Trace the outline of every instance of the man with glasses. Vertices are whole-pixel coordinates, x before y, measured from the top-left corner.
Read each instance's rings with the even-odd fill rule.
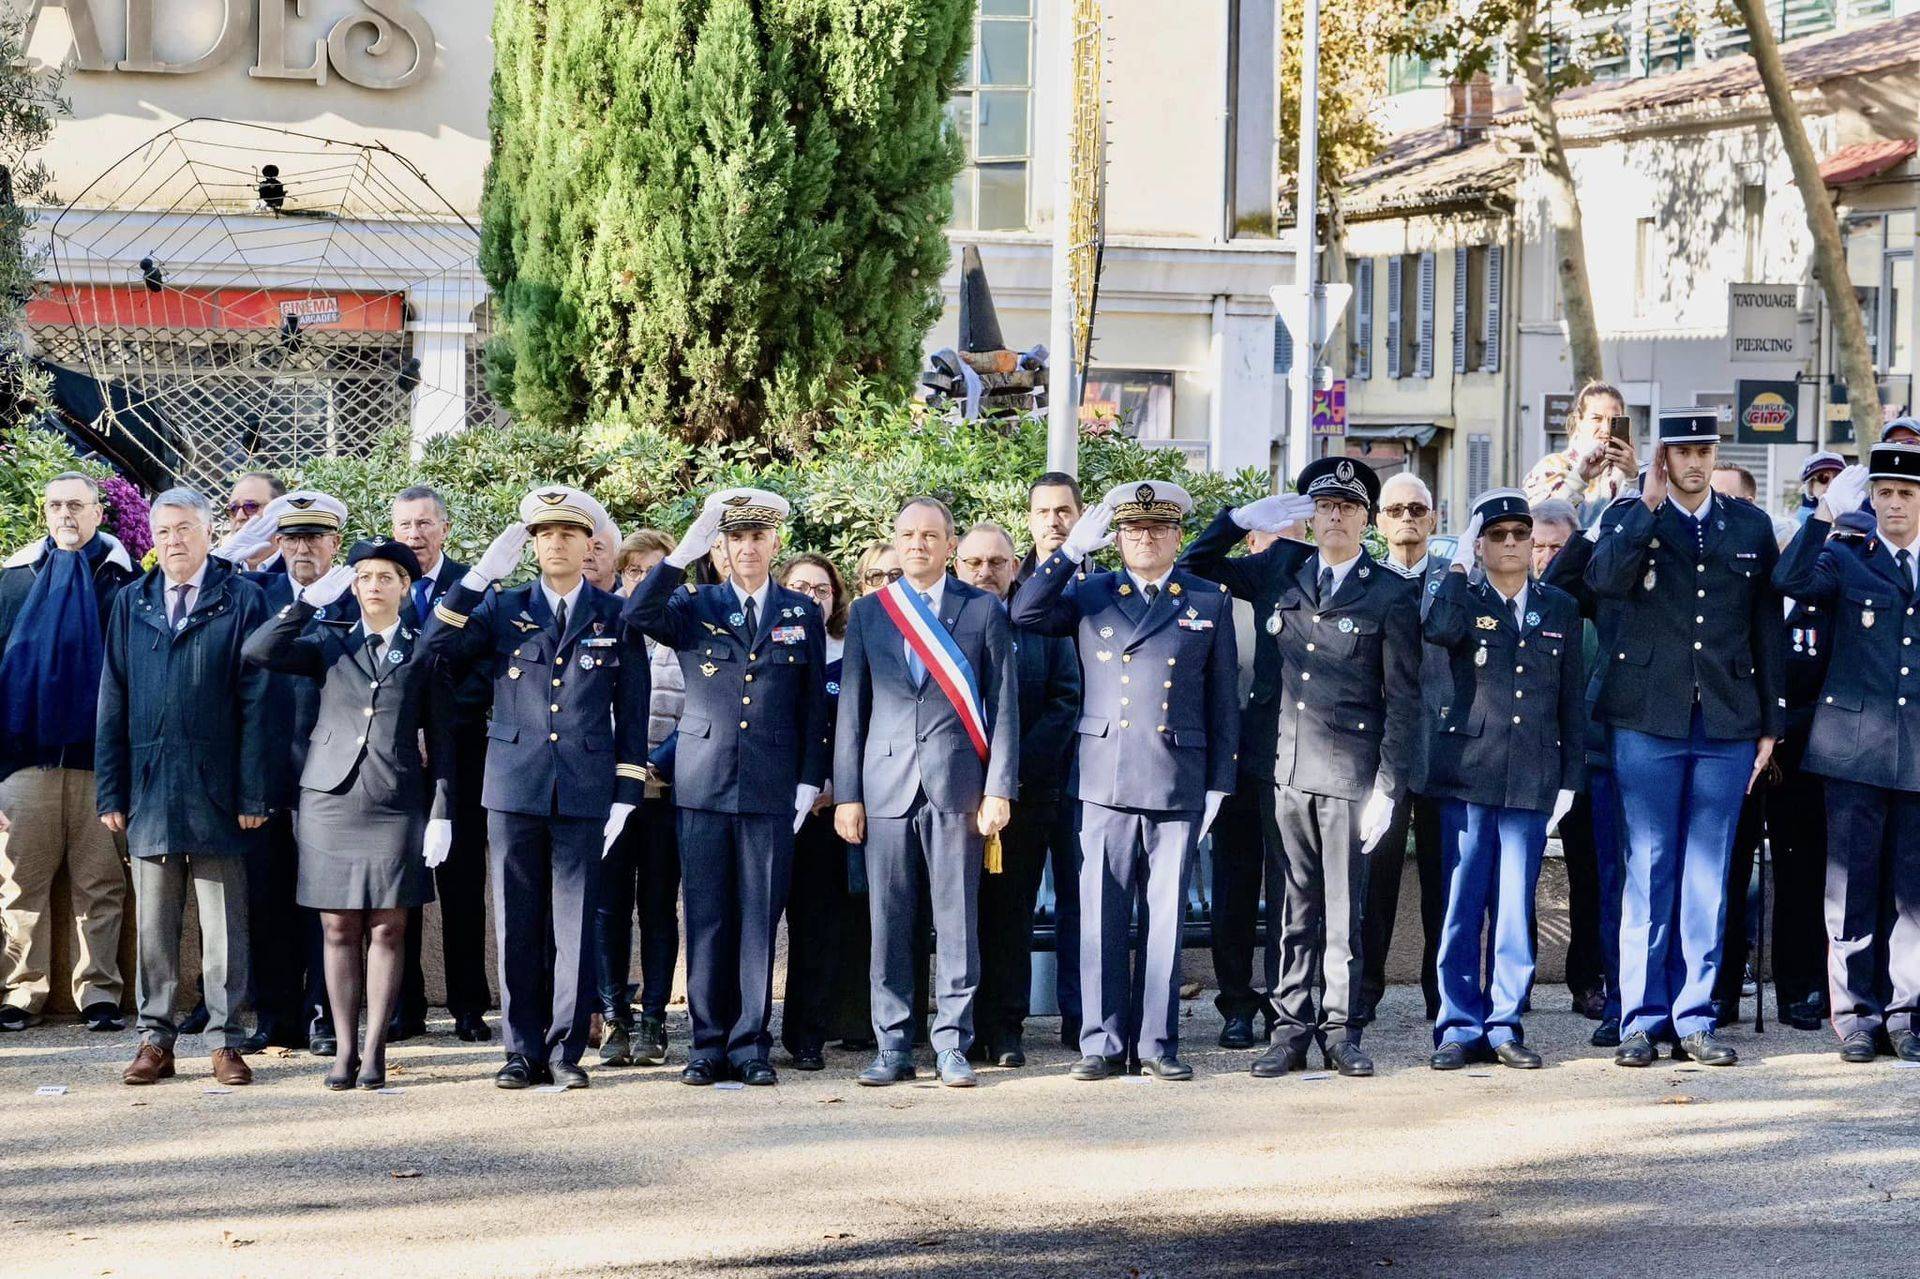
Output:
[[[272,502],[287,493],[285,482],[270,472],[250,471],[236,477],[226,509],[230,534],[240,533],[251,523],[267,513]],[[285,571],[279,560],[279,549],[269,538],[252,540],[247,549],[247,557],[240,567],[257,571]]]
[[[60,869],[66,869],[74,926],[72,989],[75,1004],[92,1031],[124,1030],[121,1008],[124,987],[118,956],[127,880],[114,837],[95,816],[94,737],[104,628],[116,595],[136,574],[125,546],[100,528],[103,512],[95,480],[73,471],[51,479],[43,494],[46,535],[14,553],[0,570],[0,811],[11,814],[16,825],[0,850],[0,913],[6,939],[0,1030],[21,1030],[38,1022],[51,989],[52,930],[51,891]]]
[[[1012,642],[1020,696],[1020,786],[1002,842],[1001,866],[982,877],[979,904],[981,978],[976,997],[975,1058],[1008,1068],[1025,1065],[1023,1037],[1031,987],[1032,928],[1037,897],[1068,766],[1080,704],[1081,679],[1072,641],[1015,625]],[[980,523],[962,539],[956,557],[959,579],[1004,600],[1010,596],[1018,562],[1011,536],[998,524]]]

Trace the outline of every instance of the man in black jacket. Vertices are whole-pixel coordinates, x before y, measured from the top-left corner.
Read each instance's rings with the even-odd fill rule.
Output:
[[[126,875],[114,839],[94,813],[94,735],[102,634],[114,597],[135,575],[128,553],[117,539],[99,530],[103,512],[96,482],[72,471],[49,481],[42,502],[49,534],[15,553],[0,570],[0,812],[10,813],[15,825],[0,857],[0,905],[7,942],[0,1030],[22,1030],[38,1021],[51,987],[52,920],[49,896],[58,871],[67,869],[75,927],[73,996],[91,1030],[124,1030],[118,949],[126,897]]]

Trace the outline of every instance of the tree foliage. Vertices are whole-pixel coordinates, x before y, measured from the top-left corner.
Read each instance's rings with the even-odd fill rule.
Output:
[[[1336,204],[1343,176],[1369,166],[1379,155],[1384,141],[1376,112],[1387,91],[1387,62],[1382,53],[1405,18],[1407,0],[1342,0],[1330,3],[1320,5],[1319,110],[1318,167],[1323,202]],[[1297,190],[1294,174],[1299,141],[1302,63],[1301,47],[1304,4],[1284,3],[1278,36],[1280,80],[1278,135],[1282,193]]]
[[[921,339],[939,314],[952,183],[963,154],[943,111],[971,42],[972,0],[504,0],[496,7],[491,160],[483,206],[482,263],[497,298],[497,334],[488,351],[493,393],[521,420],[549,427],[586,421],[654,425],[694,444],[766,439],[787,452],[825,422],[831,404],[861,381],[905,391],[919,366]]]

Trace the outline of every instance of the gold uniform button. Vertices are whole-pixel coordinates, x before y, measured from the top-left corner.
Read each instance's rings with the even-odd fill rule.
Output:
[[[556,657],[554,665],[559,666],[565,666],[565,661],[564,657]]]
[[[1516,725],[1520,724],[1522,721],[1520,716],[1516,715],[1517,716],[1512,717],[1512,722]]]
[[[1130,676],[1125,676],[1123,675],[1120,682],[1124,685],[1130,683]]]
[[[1311,677],[1312,677],[1311,672],[1301,672],[1301,679],[1304,681],[1310,681]]]
[[[551,681],[552,687],[558,688],[562,686],[562,681],[556,678]]]
[[[1162,711],[1170,709],[1170,704],[1165,702],[1161,704]]]
[[[747,729],[749,726],[747,721],[739,721],[739,728],[743,730]]]
[[[559,704],[555,703],[550,704],[550,712],[558,713],[561,709]]]
[[[516,658],[520,657],[523,654],[521,649],[516,648],[511,655]]]
[[[1171,680],[1163,682],[1163,688],[1167,689],[1171,689],[1173,685]]]
[[[745,682],[750,683],[754,681],[754,674],[750,672],[744,676]]]
[[[356,744],[363,745],[366,743],[366,736],[361,736],[356,739]]]
[[[751,696],[743,696],[741,700],[742,705],[751,705]]]
[[[1129,721],[1124,719],[1120,721],[1119,727],[1125,729],[1129,727]]]
[[[1123,663],[1130,663],[1132,659],[1132,654],[1123,654],[1122,657]]]
[[[1524,692],[1521,690],[1515,690],[1514,695],[1516,699],[1520,699],[1524,697]]]
[[[1515,671],[1516,674],[1524,674],[1525,667],[1521,666],[1516,666]]]
[[[1310,641],[1305,647],[1308,652],[1316,651],[1316,645]]]
[[[1158,732],[1163,733],[1167,732],[1167,727],[1164,725],[1160,725],[1156,728]],[[1162,709],[1165,709],[1164,705]]]
[[[373,708],[369,707],[364,709],[363,714],[367,717],[372,717],[374,713]]]
[[[549,738],[550,742],[558,742],[558,733],[550,733]]]

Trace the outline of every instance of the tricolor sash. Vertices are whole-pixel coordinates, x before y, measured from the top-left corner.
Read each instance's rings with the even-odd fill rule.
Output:
[[[989,751],[984,705],[973,670],[953,638],[919,594],[900,578],[878,593],[879,604],[948,699],[965,729],[981,762],[986,762]]]

